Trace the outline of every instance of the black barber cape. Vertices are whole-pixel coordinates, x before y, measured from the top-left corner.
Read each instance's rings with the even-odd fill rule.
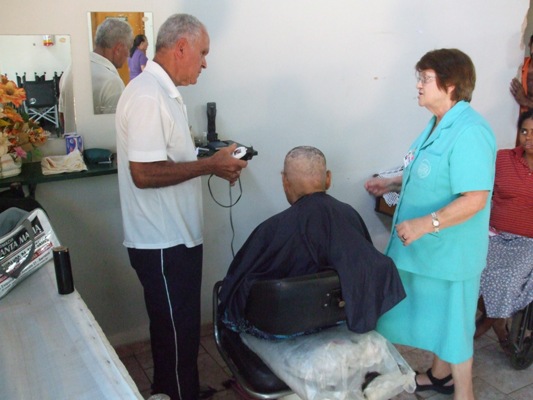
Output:
[[[364,333],[374,329],[378,318],[398,303],[406,296],[394,262],[388,257],[379,252],[373,245],[365,223],[356,210],[325,193],[319,192],[302,197],[288,209],[268,219],[256,228],[234,258],[224,279],[220,293],[220,313],[226,325],[235,331],[250,331],[244,318],[246,300],[252,285],[256,280],[277,279],[314,273],[327,268],[336,270],[339,276],[343,298],[346,302],[347,328],[357,333]]]

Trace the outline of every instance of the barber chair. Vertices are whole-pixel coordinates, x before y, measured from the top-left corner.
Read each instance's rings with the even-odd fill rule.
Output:
[[[289,336],[333,326],[346,319],[338,275],[335,271],[328,270],[308,275],[277,280],[256,281],[250,290],[245,313],[247,319],[253,326],[266,333],[277,336]],[[214,335],[217,348],[236,380],[246,393],[257,399],[276,399],[293,393],[290,388],[269,369],[259,357],[243,343],[239,334],[229,329],[224,325],[218,312],[219,301],[218,296],[223,281],[215,283],[213,291],[213,313]]]
[[[56,94],[56,84],[54,80],[40,80],[36,81],[26,81],[23,83],[23,87],[26,92],[26,100],[24,103],[25,110],[29,117],[36,122],[43,119],[53,123],[56,128],[59,128],[58,102]]]

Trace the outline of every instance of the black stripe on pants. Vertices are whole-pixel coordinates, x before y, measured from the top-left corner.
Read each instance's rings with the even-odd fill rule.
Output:
[[[131,265],[135,269],[144,289],[145,302],[150,322],[151,345],[154,363],[154,379],[151,392],[168,394],[172,400],[194,400],[198,398],[199,384],[197,361],[200,337],[202,260],[202,245],[191,248],[181,245],[161,250],[128,249]]]

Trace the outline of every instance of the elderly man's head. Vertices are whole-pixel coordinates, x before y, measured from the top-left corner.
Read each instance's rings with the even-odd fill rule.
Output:
[[[131,27],[128,23],[118,19],[113,18],[109,18],[99,25],[96,31],[95,38],[95,46],[94,51],[107,59],[117,68],[121,68],[129,54],[129,50],[132,46],[133,40],[133,32]]]
[[[317,192],[324,192],[330,187],[331,181],[331,172],[327,170],[325,157],[323,153],[316,148],[309,146],[299,146],[289,151],[285,158],[282,174],[283,187],[288,201],[292,206],[298,199],[306,195]]]
[[[196,84],[201,71],[207,67],[206,57],[209,52],[210,44],[210,39],[205,27],[196,17],[186,14],[174,14],[165,21],[159,30],[156,43],[156,53],[154,61],[162,66],[177,86],[184,86]]]

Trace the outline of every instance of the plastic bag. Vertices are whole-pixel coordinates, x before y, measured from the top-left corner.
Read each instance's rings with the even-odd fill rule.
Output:
[[[315,334],[279,341],[262,340],[247,334],[241,334],[243,342],[251,349],[256,352],[269,368],[304,400],[387,400],[404,391],[411,393],[415,390],[414,372],[397,351],[386,339],[374,331],[364,334],[357,334],[348,330],[344,324]]]

